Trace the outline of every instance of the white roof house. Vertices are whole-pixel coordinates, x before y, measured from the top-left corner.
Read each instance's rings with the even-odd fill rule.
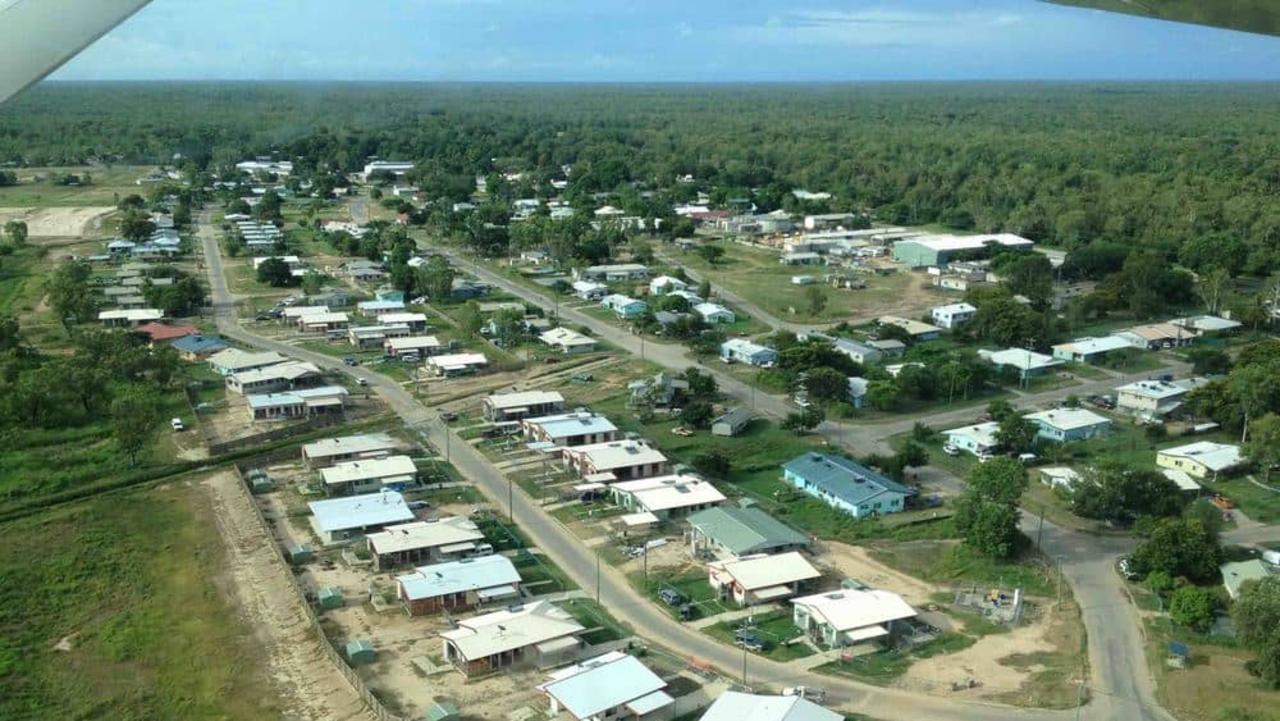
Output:
[[[1041,374],[1051,368],[1062,365],[1062,361],[1047,355],[1023,349],[1011,348],[998,351],[979,351],[979,356],[984,358],[989,362],[999,367],[1010,367],[1016,369],[1021,377],[1025,379]]]
[[[283,262],[291,268],[301,264],[301,259],[295,255],[276,255],[272,256],[267,256],[255,257],[252,262],[255,270],[269,260],[275,259]]]
[[[388,354],[397,356],[409,352],[416,352],[428,355],[442,348],[443,345],[436,336],[406,336],[389,338],[384,341],[384,348]]]
[[[640,718],[673,704],[675,700],[663,690],[668,684],[635,657],[620,651],[614,651],[552,673],[548,681],[537,687],[550,699],[550,715],[554,717],[563,709],[576,721],[590,721],[614,717]]]
[[[879,317],[876,321],[879,325],[895,326],[902,329],[915,340],[927,340],[938,337],[941,333],[941,328],[924,322],[898,316],[887,315]]]
[[[482,354],[476,353],[460,353],[434,356],[427,360],[427,365],[439,375],[445,376],[474,371],[488,364],[487,358]]]
[[[341,541],[367,530],[376,530],[389,525],[414,520],[414,515],[399,492],[387,490],[376,493],[317,501],[307,504],[312,512],[311,524],[318,536],[326,543]]]
[[[1176,319],[1169,321],[1174,325],[1193,331],[1198,335],[1218,333],[1237,329],[1243,326],[1240,322],[1211,315],[1196,316]]]
[[[641,478],[660,475],[667,471],[667,456],[647,443],[635,440],[621,440],[577,446],[565,447],[563,452],[566,463],[584,477],[599,474],[611,474],[614,480]]]
[[[1160,380],[1142,380],[1116,387],[1116,405],[1118,409],[1149,418],[1161,418],[1177,410],[1182,404],[1189,391],[1188,387]]]
[[[793,615],[796,625],[810,633],[817,632],[828,646],[836,647],[855,644],[888,636],[892,623],[916,617],[917,611],[899,595],[885,590],[859,590],[845,589],[793,599]]]
[[[293,321],[303,316],[320,314],[330,312],[329,306],[325,305],[310,305],[306,306],[290,306],[282,309],[282,318]]]
[[[1080,473],[1070,467],[1060,466],[1053,467],[1043,467],[1038,469],[1041,482],[1052,487],[1058,487],[1066,489],[1071,489],[1080,480]]]
[[[1109,353],[1134,347],[1128,339],[1112,335],[1103,337],[1088,337],[1077,339],[1071,342],[1052,346],[1053,357],[1066,361],[1084,363],[1093,362]]]
[[[391,300],[372,300],[359,302],[356,306],[361,313],[376,315],[404,311],[405,307],[405,303],[401,301]]]
[[[235,372],[226,377],[226,387],[235,392],[244,394],[268,391],[289,387],[296,382],[320,376],[322,371],[315,365],[305,361],[287,361],[258,368]]]
[[[367,534],[368,547],[378,568],[404,563],[444,560],[459,554],[472,553],[485,537],[474,522],[463,516],[451,516],[433,520],[419,521],[387,526],[379,532]]]
[[[1213,479],[1224,473],[1242,466],[1246,461],[1238,446],[1210,441],[1202,441],[1157,451],[1157,466],[1181,470],[1198,479]]]
[[[650,295],[663,295],[675,290],[684,290],[688,288],[688,283],[679,279],[670,276],[662,275],[651,280],[649,284],[649,291]]]
[[[486,416],[493,420],[501,420],[513,415],[524,418],[531,410],[547,408],[556,409],[563,407],[565,400],[561,393],[554,391],[543,391],[535,390],[503,394],[494,394],[486,397],[482,402]]]
[[[98,319],[106,325],[136,325],[149,322],[159,321],[164,315],[163,311],[152,308],[136,308],[132,309],[108,310],[99,312]]]
[[[717,589],[727,589],[740,605],[780,600],[794,595],[800,584],[820,578],[821,574],[797,551],[775,555],[756,555],[735,559],[711,562],[708,566],[710,584]]]
[[[593,441],[599,443],[614,439],[618,429],[608,417],[581,410],[572,412],[526,419],[522,420],[522,429],[527,436],[538,441],[550,442],[559,445],[591,445]],[[572,442],[581,438],[581,443]]]
[[[538,601],[518,608],[498,611],[471,618],[457,619],[457,628],[439,633],[443,641],[445,658],[467,672],[474,670],[483,672],[506,665],[501,656],[527,649],[532,650],[533,654],[552,654],[568,646],[570,641],[575,649],[580,645],[576,636],[586,630],[565,611],[547,601]]]
[[[965,426],[944,431],[948,444],[956,448],[979,456],[988,454],[1000,445],[996,437],[1000,425],[995,422],[986,422],[978,424]]]
[[[256,352],[249,352],[234,348],[228,348],[214,354],[207,359],[207,363],[215,371],[224,376],[239,372],[268,366],[284,362],[288,359],[274,351]]]
[[[783,696],[757,695],[727,690],[716,699],[701,717],[699,721],[843,721],[844,717],[840,714],[824,708],[797,695]]]
[[[328,465],[334,462],[360,457],[364,458],[387,454],[398,447],[397,442],[387,434],[378,433],[376,434],[362,434],[324,439],[305,444],[302,448],[302,456],[311,466]]]
[[[704,480],[690,476],[671,475],[621,482],[608,486],[618,504],[631,511],[652,513],[659,518],[668,516],[676,512],[689,512],[699,510],[722,503],[727,499],[714,485]]]
[[[410,456],[403,455],[344,462],[335,464],[320,471],[326,489],[330,491],[344,490],[371,491],[390,484],[405,484],[414,482],[417,475],[417,468]]]
[[[474,597],[470,603],[455,605],[472,605],[476,602],[490,601],[517,596],[521,576],[510,559],[501,555],[489,555],[475,558],[462,559],[418,567],[413,572],[395,577],[399,598],[412,606],[416,602],[461,594]]]
[[[720,304],[707,302],[695,305],[692,310],[700,316],[705,322],[714,324],[725,323],[732,323],[736,321],[736,316],[731,310]]]
[[[1199,492],[1203,487],[1186,472],[1182,470],[1174,468],[1164,468],[1160,470],[1164,477],[1175,484],[1181,491],[1190,492]]]
[[[573,330],[565,327],[557,327],[540,334],[539,339],[545,344],[557,348],[566,353],[587,352],[595,350],[597,343],[595,339]]]
[[[966,302],[961,302],[931,308],[931,317],[937,325],[947,329],[954,329],[973,319],[977,311],[976,307]]]
[[[413,327],[421,327],[427,325],[427,317],[424,313],[414,312],[389,312],[378,315],[377,322],[382,325],[387,325],[404,324]]]

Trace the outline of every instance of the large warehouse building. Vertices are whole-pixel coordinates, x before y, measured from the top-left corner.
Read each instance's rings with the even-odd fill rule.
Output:
[[[945,265],[953,260],[978,258],[990,255],[1002,249],[1028,250],[1034,245],[1032,241],[1013,234],[1005,233],[990,235],[959,236],[949,235],[932,235],[906,239],[895,242],[893,250],[894,259],[913,268]]]

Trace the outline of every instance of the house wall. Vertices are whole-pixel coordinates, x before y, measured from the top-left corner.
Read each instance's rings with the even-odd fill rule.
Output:
[[[306,408],[305,403],[299,403],[295,404],[281,405],[262,408],[250,408],[252,420],[276,420],[302,417],[306,415]]]
[[[788,483],[832,507],[849,514],[856,518],[863,518],[880,514],[895,513],[903,510],[905,496],[899,493],[887,492],[880,494],[873,499],[856,504],[844,499],[834,496],[811,484],[805,479],[788,471],[784,471],[784,479]]]
[[[1207,467],[1201,463],[1192,459],[1158,453],[1156,462],[1159,467],[1181,470],[1194,478],[1202,480],[1212,478],[1215,474]]]

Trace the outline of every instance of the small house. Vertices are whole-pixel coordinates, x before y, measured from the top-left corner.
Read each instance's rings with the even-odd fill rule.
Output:
[[[1193,478],[1201,480],[1217,480],[1246,465],[1246,460],[1236,445],[1206,441],[1201,441],[1157,451],[1156,463],[1158,467],[1183,471]]]
[[[714,303],[702,303],[692,307],[693,312],[700,316],[704,322],[714,325],[719,324],[733,324],[736,320],[736,315],[730,310],[722,305]]]
[[[320,470],[321,479],[324,485],[325,492],[331,495],[347,495],[373,493],[386,488],[396,489],[414,484],[417,478],[418,470],[412,458],[406,455],[395,455],[386,457],[340,462]]]
[[[619,430],[607,417],[583,410],[573,412],[522,419],[520,425],[523,436],[531,442],[563,447],[583,446],[604,443],[617,440],[619,436]]]
[[[784,553],[805,548],[811,543],[806,535],[755,507],[746,508],[724,505],[693,513],[688,519],[690,530],[689,537],[691,548],[695,555],[705,551],[723,557],[739,558],[766,553]]]
[[[425,364],[436,375],[440,377],[454,377],[477,372],[488,365],[488,360],[483,354],[475,353],[458,353],[430,357]]]
[[[609,485],[608,489],[616,504],[631,513],[650,513],[659,520],[688,515],[726,502],[726,497],[710,483],[694,476],[671,475],[659,477],[620,482]]]
[[[887,641],[908,630],[905,622],[918,616],[916,610],[900,596],[890,591],[844,589],[793,599],[793,623],[810,639],[827,649],[854,646],[873,641]]]
[[[829,710],[799,695],[760,695],[735,691],[725,691],[718,696],[702,715],[699,721],[844,721],[844,715]]]
[[[1038,437],[1046,440],[1058,442],[1071,442],[1107,435],[1111,429],[1111,420],[1084,408],[1067,408],[1063,407],[1026,415],[1025,419],[1035,424],[1038,428]]]
[[[821,579],[821,573],[816,569],[797,551],[776,555],[760,555],[712,562],[708,564],[708,582],[722,599],[731,599],[740,606],[750,606],[784,600],[797,594],[803,588]]]
[[[483,555],[485,536],[474,522],[463,516],[447,516],[442,518],[390,525],[377,532],[366,534],[366,543],[376,569],[380,571],[399,566],[421,563],[436,563],[476,555]]]
[[[563,410],[565,402],[564,397],[557,391],[526,391],[517,393],[495,394],[486,397],[481,401],[483,419],[493,423],[516,421],[529,417],[543,417]]]
[[[930,314],[934,323],[944,329],[953,330],[970,321],[974,318],[977,312],[976,307],[968,303],[963,302],[933,307]]]
[[[360,536],[367,532],[379,530],[387,526],[414,520],[414,514],[407,506],[402,495],[396,491],[385,490],[380,492],[366,495],[344,497],[312,502],[308,504],[312,514],[310,520],[312,528],[324,544],[338,543]]]
[[[1243,561],[1225,563],[1220,566],[1220,570],[1223,581],[1223,585],[1230,599],[1234,601],[1238,599],[1243,585],[1250,581],[1259,581],[1276,573],[1278,569],[1274,566],[1260,559],[1252,559]]]
[[[722,343],[720,350],[721,359],[727,363],[737,362],[759,367],[769,367],[776,363],[778,358],[777,351],[772,348],[758,344],[743,338],[732,338]]]
[[[712,435],[728,437],[736,436],[748,427],[754,416],[752,410],[742,407],[736,407],[713,420],[711,426]]]
[[[573,721],[602,721],[606,719],[633,719],[637,721],[668,717],[665,711],[675,705],[675,700],[664,690],[668,684],[635,657],[620,651],[612,651],[605,654],[552,673],[548,681],[537,687],[549,698],[549,717],[554,718],[563,712]]]
[[[611,294],[601,299],[601,306],[612,311],[620,318],[627,319],[641,317],[648,309],[648,305],[643,301],[619,294]]]
[[[1125,349],[1132,349],[1132,344],[1126,339],[1113,335],[1099,338],[1095,337],[1080,338],[1068,343],[1059,344],[1052,347],[1052,353],[1054,358],[1064,361],[1087,364],[1093,364],[1101,362],[1109,354]]]
[[[208,336],[196,334],[197,335],[189,335],[174,341],[171,345],[178,353],[180,358],[189,362],[197,362],[206,360],[213,355],[227,348],[227,344],[217,335]]]
[[[989,456],[1000,446],[995,434],[999,431],[999,424],[995,422],[986,422],[943,431],[948,446],[978,456]]]
[[[540,334],[539,338],[541,342],[565,354],[573,354],[594,352],[597,347],[597,341],[593,338],[568,328],[562,327],[557,327]]]
[[[488,603],[519,598],[521,576],[510,559],[501,555],[474,557],[419,567],[411,573],[396,577],[397,596],[411,617],[444,610],[457,611]]]
[[[611,481],[645,478],[662,475],[668,472],[668,458],[662,453],[642,440],[619,440],[579,446],[567,446],[562,451],[566,466],[585,478],[607,478]]]
[[[1053,357],[1028,350],[1015,348],[1011,348],[998,351],[980,351],[978,355],[1000,369],[1011,368],[1017,371],[1019,379],[1024,382],[1034,378],[1044,376],[1052,369],[1062,365],[1062,361]]]
[[[312,469],[326,467],[335,463],[351,460],[386,456],[398,449],[399,443],[387,434],[377,433],[355,435],[323,439],[304,444],[301,451],[303,460],[307,466]]]
[[[541,667],[556,665],[576,656],[583,644],[579,637],[586,629],[567,612],[548,601],[538,601],[470,618],[456,619],[457,628],[441,632],[444,659],[468,676],[481,675],[506,668],[533,665]]]
[[[782,465],[784,482],[856,518],[861,518],[899,512],[904,509],[906,498],[915,495],[916,491],[844,457],[807,452]]]

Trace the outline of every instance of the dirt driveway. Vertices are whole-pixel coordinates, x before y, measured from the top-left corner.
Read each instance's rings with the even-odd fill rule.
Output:
[[[0,208],[0,226],[13,219],[27,222],[29,236],[33,241],[45,238],[77,238],[100,233],[103,220],[112,213],[116,212],[116,208],[108,206],[85,207],[13,208]]]

